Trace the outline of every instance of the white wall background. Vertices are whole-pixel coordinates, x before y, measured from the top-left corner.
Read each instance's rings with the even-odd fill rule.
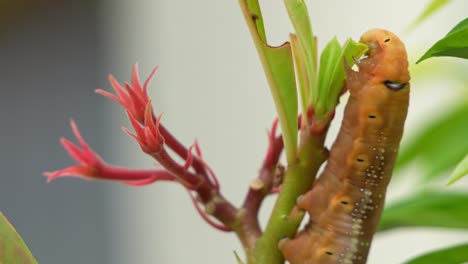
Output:
[[[220,177],[223,193],[237,205],[242,201],[249,181],[256,175],[267,145],[266,132],[275,114],[263,73],[237,1],[221,1],[217,0],[195,1],[145,0],[119,1],[104,0],[101,10],[103,40],[108,68],[104,72],[113,72],[119,80],[129,80],[132,63],[139,62],[142,76],[146,76],[156,64],[161,68],[151,86],[152,97],[157,111],[164,112],[163,123],[187,145],[198,137],[206,159]],[[142,188],[116,186],[109,197],[111,220],[109,232],[112,238],[111,251],[113,264],[140,263],[235,263],[233,251],[241,252],[240,246],[233,234],[224,234],[213,230],[198,217],[185,191],[178,185],[162,183]],[[367,1],[308,1],[312,22],[321,47],[336,34],[342,42],[348,37],[356,39],[365,31],[372,27],[388,28],[404,38],[413,60],[466,15],[466,1],[456,1],[410,35],[403,35],[404,29],[428,1]],[[394,264],[430,248],[461,239],[461,235],[448,232],[422,231],[408,231],[391,233],[375,239],[369,263]],[[450,93],[447,88],[447,79],[431,80],[432,88],[426,83],[413,78],[413,94],[408,126],[409,132],[426,118],[428,109],[437,116],[436,106],[454,100],[457,87]],[[152,161],[143,156],[134,142],[115,133],[125,119],[123,112],[110,105],[108,115],[110,139],[108,143],[114,154],[110,159],[130,166],[153,166]],[[273,44],[280,44],[286,39],[291,27],[283,7],[283,1],[262,1],[268,36]],[[265,209],[262,216],[265,220],[270,210]]]

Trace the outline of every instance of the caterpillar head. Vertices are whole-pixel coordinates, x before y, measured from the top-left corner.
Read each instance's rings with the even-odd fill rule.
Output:
[[[389,31],[382,29],[372,29],[362,35],[360,42],[366,44],[369,48],[366,54],[367,58],[363,59],[359,65],[360,72],[363,72],[372,77],[374,83],[382,83],[391,90],[397,91],[403,88],[409,81],[409,78],[407,56],[405,47],[403,43],[396,35]]]

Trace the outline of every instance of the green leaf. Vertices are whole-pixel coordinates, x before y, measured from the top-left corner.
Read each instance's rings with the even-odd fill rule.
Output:
[[[336,38],[333,38],[326,46],[321,54],[318,86],[319,96],[317,104],[315,107],[315,113],[319,118],[327,116],[334,110],[336,106],[343,89],[345,81],[345,71],[344,62],[346,61],[350,67],[354,65],[354,58],[360,58],[367,50],[367,46],[364,44],[356,42],[351,39],[349,39],[342,48]]]
[[[267,78],[274,101],[283,134],[286,156],[288,164],[294,164],[297,160],[297,115],[298,107],[296,86],[294,68],[291,47],[288,42],[278,47],[273,47],[268,45],[264,34],[263,21],[257,0],[240,0],[241,8],[248,25]]]
[[[37,264],[37,262],[22,239],[10,223],[0,211],[0,263],[21,264]]]
[[[301,103],[301,107],[302,113],[307,113],[308,104],[309,93],[310,95],[309,86],[309,79],[307,74],[307,70],[305,64],[305,58],[302,51],[299,40],[296,34],[290,34],[290,39],[294,62],[296,75],[296,79],[298,80]],[[308,123],[308,115],[302,115],[303,120],[301,121],[304,123]]]
[[[463,103],[455,107],[450,113],[433,121],[425,127],[416,135],[410,140],[405,140],[399,155],[396,169],[400,170],[414,161],[422,162],[422,170],[421,175],[426,179],[430,179],[441,175],[442,172],[446,172],[454,167],[468,151],[468,142],[467,138],[468,124],[468,103]]]
[[[317,47],[309,17],[307,8],[303,0],[284,0],[284,2],[298,39],[299,40],[297,44],[293,44],[296,51],[295,53],[294,51],[295,61],[301,61],[302,65],[299,67],[303,67],[298,72],[299,80],[302,80],[306,88],[300,88],[308,90],[302,92],[300,96],[305,97],[302,101],[302,109],[306,109],[311,102],[314,107],[316,102],[317,88],[317,59],[316,57]],[[303,105],[305,101],[307,105]]]
[[[424,60],[432,57],[447,56],[463,58],[468,59],[468,17],[454,27],[446,36],[434,44],[416,63],[418,63]]]
[[[416,226],[421,227],[465,228],[468,228],[468,193],[464,192],[439,192],[434,191],[430,192],[420,192],[410,197],[391,204],[384,209],[379,228],[380,231],[402,227],[412,227]]]
[[[412,24],[408,27],[407,32],[411,31],[421,24],[421,23],[425,21],[431,16],[451,2],[451,0],[432,0],[426,7],[424,10]]]
[[[404,263],[405,264],[434,264],[438,263],[449,264],[459,264],[468,262],[468,244],[461,244],[463,245],[454,246],[427,253]]]
[[[468,152],[465,157],[456,167],[452,174],[448,183],[448,185],[450,185],[454,183],[464,176],[468,175]]]

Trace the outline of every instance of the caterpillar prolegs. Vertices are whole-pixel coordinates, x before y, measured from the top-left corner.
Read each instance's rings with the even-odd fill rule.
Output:
[[[409,100],[409,78],[407,57],[404,45],[398,37],[387,30],[373,29],[364,34],[360,41],[368,46],[367,57],[357,62],[358,72],[347,68],[346,85],[350,92],[350,97],[345,108],[344,118],[337,138],[330,151],[330,156],[323,172],[309,192],[298,198],[297,206],[310,214],[310,221],[306,228],[290,239],[280,240],[279,247],[286,259],[292,264],[358,264],[365,263],[373,235],[376,230],[384,204],[385,192],[391,176],[404,126]]]

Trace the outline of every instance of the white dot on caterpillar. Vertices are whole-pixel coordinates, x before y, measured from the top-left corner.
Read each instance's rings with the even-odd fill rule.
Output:
[[[380,160],[384,160],[384,156],[380,156]]]

